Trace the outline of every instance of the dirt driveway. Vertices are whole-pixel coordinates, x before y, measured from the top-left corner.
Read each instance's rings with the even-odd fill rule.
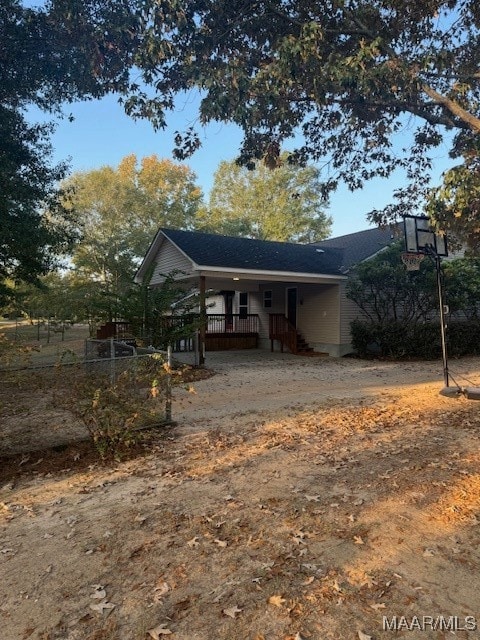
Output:
[[[477,403],[438,397],[442,381],[440,363],[389,363],[295,357],[281,354],[235,352],[209,355],[207,365],[217,372],[212,378],[175,391],[174,416],[179,424],[152,445],[143,457],[106,467],[96,464],[80,467],[74,447],[64,471],[46,474],[34,453],[22,466],[23,473],[6,480],[0,490],[0,604],[2,640],[155,640],[171,635],[173,640],[346,640],[479,638],[480,610],[480,422]],[[452,363],[452,369],[475,381],[480,381],[480,359]]]
[[[450,406],[451,402],[438,396],[438,391],[443,385],[443,375],[441,362],[408,362],[404,363],[360,360],[352,358],[299,357],[291,354],[258,350],[244,351],[212,352],[206,354],[206,366],[216,371],[215,377],[195,383],[195,395],[179,388],[176,392],[174,408],[175,418],[181,424],[188,425],[193,419],[197,426],[206,420],[237,416],[260,411],[276,411],[318,404],[325,406],[339,402],[370,398],[378,399],[394,394],[416,396],[416,384],[421,386],[419,398],[429,389],[440,406]],[[467,359],[452,362],[452,370],[464,377],[476,377],[480,381],[480,359]],[[179,359],[188,362],[190,357],[178,354]]]

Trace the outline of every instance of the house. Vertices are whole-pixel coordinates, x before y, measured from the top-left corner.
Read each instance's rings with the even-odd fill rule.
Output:
[[[208,321],[200,338],[207,349],[251,347],[288,349],[292,352],[309,354],[321,352],[340,357],[350,352],[350,323],[357,314],[356,306],[346,296],[346,284],[350,270],[354,265],[375,255],[396,239],[397,228],[374,228],[308,245],[257,240],[191,231],[159,229],[136,275],[136,282],[143,282],[147,273],[152,273],[149,286],[161,286],[167,274],[175,273],[175,279],[187,289],[199,290],[204,313],[208,315]],[[205,302],[208,291],[218,292],[215,298],[216,309],[207,309]]]

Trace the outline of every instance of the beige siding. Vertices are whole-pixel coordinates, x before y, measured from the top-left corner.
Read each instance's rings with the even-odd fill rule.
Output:
[[[174,271],[181,271],[187,273],[192,273],[192,263],[173,245],[166,239],[161,245],[154,261],[155,262],[155,266],[150,285],[158,285],[163,283],[165,279],[165,276]]]
[[[351,343],[350,325],[353,320],[359,317],[360,311],[355,302],[347,298],[346,293],[346,283],[342,283],[341,288],[340,300],[341,318],[340,332],[341,338],[341,343],[346,344]]]
[[[298,305],[297,310],[297,327],[310,345],[330,344],[335,345],[339,343],[339,308],[339,285],[299,285],[297,292]]]

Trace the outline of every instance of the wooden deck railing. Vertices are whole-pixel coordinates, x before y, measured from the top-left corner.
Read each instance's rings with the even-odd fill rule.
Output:
[[[107,322],[96,329],[96,339],[107,339],[112,337],[118,340],[122,340],[126,338],[133,338],[133,333],[132,324],[125,322],[111,321],[113,322]]]
[[[256,334],[259,330],[259,320],[257,314],[207,314],[206,334],[217,333],[229,333]],[[201,317],[197,314],[192,314],[188,316],[166,316],[162,318],[162,327],[167,330],[180,329],[189,325],[194,326],[199,324]]]
[[[294,325],[282,314],[269,314],[269,336],[271,343],[271,350],[273,353],[274,340],[279,340],[282,353],[285,346],[289,349],[291,353],[296,354],[297,352],[297,331]]]

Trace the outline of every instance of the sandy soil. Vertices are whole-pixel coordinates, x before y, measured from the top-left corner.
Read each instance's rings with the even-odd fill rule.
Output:
[[[1,640],[131,640],[170,637],[186,640],[292,640],[480,637],[474,626],[479,617],[480,501],[479,405],[465,400],[450,400],[437,395],[442,384],[440,363],[391,363],[299,357],[255,352],[211,354],[207,363],[217,374],[195,384],[195,393],[182,388],[175,390],[174,415],[178,425],[159,435],[144,456],[108,467],[96,463],[79,465],[84,449],[66,449],[65,470],[50,472],[34,451],[18,460],[18,472],[2,479],[0,494]],[[452,371],[480,382],[480,359],[452,362]]]

